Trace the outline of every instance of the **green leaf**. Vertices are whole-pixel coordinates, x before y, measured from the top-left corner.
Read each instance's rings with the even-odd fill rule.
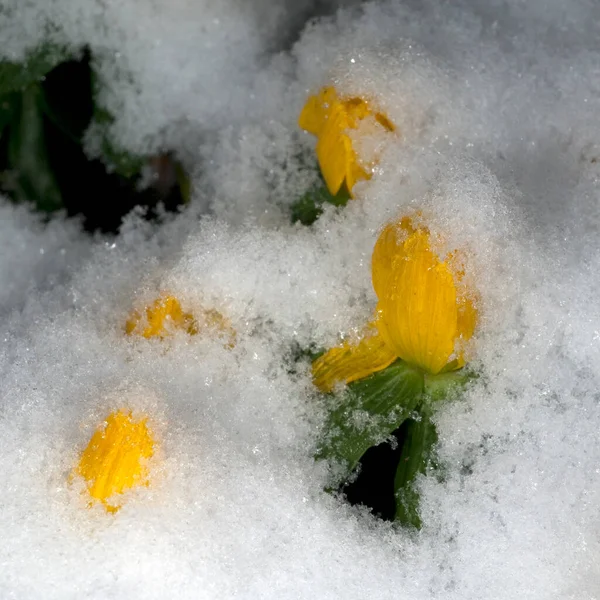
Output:
[[[85,132],[90,124],[93,112],[91,81],[91,70],[89,64],[89,53],[84,52],[80,60],[71,60],[62,63],[56,67],[45,77],[42,84],[44,91],[44,114],[48,122],[52,124],[56,134],[60,133],[67,140],[77,146],[82,146]]]
[[[329,191],[322,178],[320,178],[320,184],[314,187],[291,206],[291,217],[293,223],[298,222],[308,226],[313,224],[323,212],[323,205],[327,203],[337,207],[346,205],[350,197],[349,193],[344,184],[334,197]]]
[[[435,426],[431,419],[427,408],[421,407],[418,411],[421,417],[417,419],[412,418],[405,421],[402,426],[399,435],[402,445],[401,454],[395,477],[394,486],[396,502],[396,512],[395,521],[405,526],[421,528],[421,521],[419,513],[419,494],[415,487],[415,479],[418,474],[426,474],[431,466],[434,455],[434,451],[438,438]]]
[[[339,474],[345,479],[352,472],[367,449],[383,441],[407,419],[422,401],[424,382],[423,373],[399,360],[383,370],[351,384],[339,398],[332,397],[333,405],[325,430],[325,436],[317,457],[332,460],[344,464],[345,474]]]
[[[32,84],[20,94],[14,108],[8,134],[8,173],[3,174],[4,187],[10,189],[17,201],[33,201],[41,211],[49,212],[59,209],[63,205],[60,191],[48,161],[43,118],[43,92],[39,84]]]
[[[64,49],[45,44],[31,52],[23,62],[18,62],[0,61],[0,97],[4,96],[12,92],[22,90],[31,84],[39,82],[45,75],[57,65],[69,58],[69,53]]]
[[[17,110],[20,103],[20,94],[16,93],[12,93],[0,98],[0,136],[1,136],[6,126],[11,122],[14,117],[15,111]]]

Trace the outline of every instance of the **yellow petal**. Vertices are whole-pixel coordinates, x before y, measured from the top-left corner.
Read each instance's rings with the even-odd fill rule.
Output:
[[[378,278],[379,296],[378,310],[380,317],[377,324],[381,336],[400,358],[433,374],[440,372],[446,365],[454,353],[458,333],[458,312],[457,295],[453,275],[447,263],[441,262],[431,249],[428,232],[422,229],[412,233],[403,244],[402,251],[391,263],[390,276],[384,284]]]
[[[375,245],[372,256],[372,279],[373,287],[378,297],[381,297],[384,289],[384,285],[388,282],[392,275],[392,264],[394,260],[398,260],[404,256],[404,242],[407,236],[415,232],[410,219],[405,217],[401,220],[399,224],[395,223],[388,224],[381,233]]]
[[[323,128],[333,107],[340,104],[334,87],[329,86],[324,88],[316,95],[311,95],[302,110],[298,119],[298,123],[301,128],[316,136],[320,136]]]
[[[125,326],[125,330],[128,335],[135,334],[148,338],[156,337],[163,338],[176,330],[184,331],[192,336],[202,332],[211,334],[224,338],[226,348],[234,348],[236,340],[236,333],[231,324],[221,313],[214,309],[205,309],[198,312],[198,317],[183,311],[179,301],[173,296],[168,295],[157,299],[152,305],[146,307],[144,312],[145,318],[136,309],[132,312]]]
[[[463,256],[460,252],[453,252],[448,256],[447,261],[454,275],[454,278],[457,289],[457,339],[455,347],[455,352],[457,355],[457,368],[464,366],[466,359],[465,354],[466,344],[473,334],[475,330],[477,323],[478,314],[476,306],[479,300],[479,296],[476,290],[465,284],[465,277],[466,271],[464,263],[462,262]]]
[[[385,129],[390,132],[391,132],[395,131],[396,127],[395,126],[387,117],[387,116],[382,113],[376,113],[375,118],[380,125]]]
[[[85,479],[90,496],[103,503],[109,512],[114,512],[120,508],[119,501],[115,502],[112,497],[134,487],[149,484],[147,461],[154,454],[154,441],[146,423],[146,419],[134,420],[130,412],[120,410],[109,415],[105,422],[93,435],[88,445],[81,455],[76,473]]]
[[[466,343],[472,336],[475,330],[477,322],[477,310],[471,297],[465,297],[458,300],[457,331],[457,341],[455,349],[457,353],[457,366],[454,368],[460,368],[464,366],[466,361],[465,352],[465,347]]]
[[[193,334],[203,331],[211,332],[224,339],[225,343],[225,347],[231,349],[235,347],[237,335],[235,330],[228,319],[227,319],[218,311],[214,309],[207,309],[202,311],[201,318],[194,322],[195,329],[189,332]]]
[[[352,144],[348,136],[342,133],[348,128],[346,114],[338,103],[332,110],[327,121],[322,130],[317,143],[316,152],[323,177],[330,193],[335,197],[346,178],[349,164],[352,164],[353,156]]]
[[[125,327],[125,331],[127,335],[131,335],[134,333],[138,333],[138,325],[142,319],[142,315],[137,310],[133,310],[130,315],[126,322]]]
[[[364,337],[356,344],[347,343],[340,347],[333,348],[314,361],[312,366],[313,382],[322,392],[330,392],[338,383],[349,383],[363,378],[387,367],[398,357],[377,333],[373,325],[370,325]]]
[[[346,175],[346,185],[351,198],[355,197],[352,191],[357,181],[368,180],[371,178],[371,173],[367,172],[358,162],[358,157],[355,151],[352,148],[347,162]],[[350,149],[351,147],[351,141],[350,143]]]
[[[360,98],[351,98],[343,102],[343,107],[346,113],[348,121],[348,127],[355,129],[358,127],[359,121],[367,117],[371,114],[367,102]]]
[[[145,312],[145,322],[138,311],[133,311],[126,323],[125,330],[128,335],[135,334],[141,335],[146,338],[159,337],[163,337],[169,333],[172,329],[179,329],[191,334],[197,333],[197,326],[194,318],[192,314],[183,312],[179,301],[173,296],[168,295],[157,299],[151,306],[146,307]]]
[[[458,310],[457,331],[458,335],[467,340],[471,338],[475,330],[477,322],[477,310],[472,299],[468,297],[459,300]]]

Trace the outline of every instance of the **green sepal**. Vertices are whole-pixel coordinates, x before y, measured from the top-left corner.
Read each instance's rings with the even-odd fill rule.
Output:
[[[340,464],[342,468],[339,474],[341,480],[346,479],[353,471],[366,450],[388,438],[413,412],[423,399],[424,379],[422,372],[399,360],[387,368],[349,385],[339,397],[329,396],[332,403],[331,410],[325,429],[325,435],[317,456]]]
[[[350,195],[345,185],[343,185],[335,196],[330,193],[322,177],[320,177],[319,183],[312,188],[303,196],[291,206],[291,215],[292,223],[300,222],[303,225],[309,226],[315,222],[323,212],[323,204],[329,204],[338,207],[347,205]]]
[[[402,445],[400,458],[396,472],[394,483],[396,506],[395,522],[405,526],[420,528],[422,523],[419,512],[419,494],[415,486],[415,479],[418,474],[426,474],[433,466],[435,448],[438,438],[436,427],[432,420],[428,408],[422,406],[417,409],[418,418],[407,419],[402,425],[399,434]]]

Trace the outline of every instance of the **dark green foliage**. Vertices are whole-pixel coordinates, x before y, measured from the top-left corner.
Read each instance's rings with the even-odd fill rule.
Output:
[[[335,473],[340,478],[332,484],[332,489],[340,489],[351,503],[368,505],[379,516],[407,527],[420,528],[419,495],[416,483],[418,475],[426,475],[439,466],[435,463],[435,449],[438,439],[436,428],[432,417],[436,404],[456,397],[475,374],[462,370],[430,376],[398,359],[386,369],[351,384],[339,395],[328,395],[329,414],[322,443],[316,458],[329,460],[336,465]]]
[[[299,222],[304,225],[312,225],[322,213],[324,204],[330,204],[337,207],[345,206],[349,200],[350,196],[345,186],[342,186],[339,191],[335,196],[331,195],[322,177],[320,183],[311,189],[301,198],[291,206],[291,217],[293,223]]]
[[[22,91],[27,87],[32,84],[40,82],[46,74],[56,66],[70,58],[69,54],[66,50],[52,46],[45,45],[30,53],[23,63],[17,63],[5,61],[0,62],[0,98],[14,92]]]
[[[421,474],[426,474],[433,463],[434,451],[438,438],[435,426],[431,419],[427,408],[423,407],[418,411],[419,418],[407,419],[402,425],[401,436],[403,440],[401,453],[394,481],[394,488],[396,503],[396,521],[403,525],[421,528],[421,519],[419,513],[419,495],[414,486],[416,475]]]
[[[48,160],[48,152],[44,127],[45,98],[41,82],[48,72],[69,56],[66,51],[55,47],[43,46],[32,52],[22,64],[5,61],[0,62],[0,138],[2,142],[0,157],[4,163],[0,177],[0,187],[10,193],[16,201],[31,200],[41,211],[48,212],[62,208],[62,200],[60,191]]]
[[[0,190],[17,202],[30,202],[46,214],[63,208],[70,215],[83,215],[86,228],[90,230],[117,231],[123,217],[136,206],[147,207],[147,216],[152,217],[159,202],[167,209],[175,209],[188,201],[191,193],[189,179],[181,167],[168,153],[154,157],[134,156],[113,145],[106,133],[101,142],[101,159],[91,160],[84,151],[84,135],[92,121],[107,131],[114,120],[112,115],[96,105],[96,86],[89,52],[85,52],[76,60],[60,49],[44,46],[30,54],[23,64],[0,63]],[[146,164],[156,171],[156,184],[140,192],[138,184],[141,172]]]
[[[2,182],[4,188],[11,192],[17,201],[32,201],[42,211],[49,212],[59,209],[63,206],[61,194],[48,160],[48,152],[44,128],[43,105],[43,92],[39,84],[29,84],[21,94],[12,94],[7,102],[11,104],[11,113],[10,124],[7,128],[8,144],[7,154],[9,170],[4,172]]]
[[[341,462],[346,468],[347,476],[353,471],[366,450],[388,438],[412,413],[422,399],[424,383],[422,373],[399,360],[386,369],[351,384],[339,399],[336,399],[337,406],[331,411],[326,430],[330,433],[320,449],[319,456]]]

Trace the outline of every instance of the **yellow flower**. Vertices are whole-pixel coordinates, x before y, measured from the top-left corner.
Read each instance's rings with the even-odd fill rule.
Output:
[[[92,498],[103,503],[108,512],[116,512],[121,506],[115,495],[120,494],[132,488],[149,484],[147,461],[154,455],[154,441],[151,433],[146,424],[147,419],[134,420],[130,412],[120,410],[110,414],[106,420],[93,435],[88,445],[81,455],[75,474],[83,477],[86,482],[87,490]]]
[[[135,334],[148,338],[157,337],[162,338],[175,330],[184,331],[191,335],[195,335],[201,330],[213,330],[226,337],[228,341],[227,346],[232,348],[235,344],[235,332],[228,321],[216,309],[204,309],[198,318],[189,312],[184,312],[178,299],[170,295],[166,295],[155,300],[153,304],[145,308],[145,319],[137,310],[133,311],[126,323],[125,330],[128,335]]]
[[[374,248],[372,260],[372,281],[378,298],[377,317],[369,326],[367,334],[356,344],[347,343],[340,348],[331,349],[313,363],[313,380],[322,391],[331,391],[337,383],[354,381],[381,370],[399,358],[429,374],[435,374],[460,368],[465,365],[464,346],[474,332],[478,315],[473,303],[474,293],[465,287],[458,253],[452,253],[443,261],[431,248],[430,232],[424,227],[413,228],[410,219],[403,219],[400,223],[388,225],[382,232]]]
[[[141,335],[146,338],[157,337],[162,337],[167,334],[169,330],[176,329],[183,330],[190,334],[197,333],[196,323],[192,314],[183,312],[179,301],[173,296],[167,295],[167,296],[156,299],[154,303],[145,309],[145,323],[142,316],[137,310],[133,312],[126,323],[125,328],[127,334],[136,334]]]
[[[346,132],[350,129],[357,129],[361,121],[371,116],[385,131],[394,131],[396,126],[383,114],[372,110],[367,101],[357,97],[346,99],[339,99],[335,87],[323,87],[318,94],[309,97],[298,119],[298,125],[318,138],[316,149],[317,156],[322,173],[330,193],[335,196],[344,183],[351,196],[353,187],[357,180],[369,179],[370,175],[359,163],[350,138]]]

